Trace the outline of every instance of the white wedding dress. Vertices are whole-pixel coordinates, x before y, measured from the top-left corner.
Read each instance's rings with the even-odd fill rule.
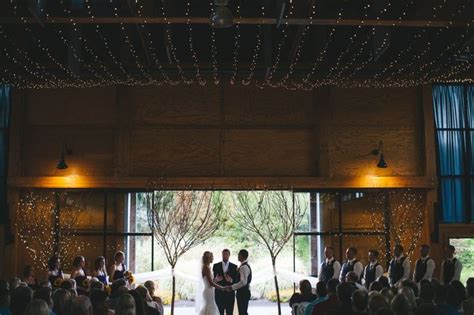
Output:
[[[200,305],[199,315],[218,315],[219,313],[217,306],[215,302],[215,288],[210,285],[206,277],[202,277],[202,290],[201,292],[202,294],[200,298],[201,306]],[[213,278],[212,273],[211,271],[211,278]]]

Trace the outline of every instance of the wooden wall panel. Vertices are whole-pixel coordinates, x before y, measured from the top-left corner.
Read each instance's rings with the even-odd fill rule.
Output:
[[[64,89],[27,90],[27,123],[34,125],[96,125],[113,124],[117,122],[116,97],[116,88],[111,87],[105,88],[73,89],[75,88]]]
[[[131,135],[132,140],[130,146],[129,156],[130,160],[130,175],[135,176],[219,176],[219,132],[217,129],[197,130],[164,130],[151,128],[132,130]]]
[[[225,176],[251,176],[254,174],[259,174],[263,176],[309,176],[314,175],[316,168],[316,162],[315,151],[311,144],[314,142],[314,133],[311,131],[299,130],[230,130],[225,133],[223,159]]]

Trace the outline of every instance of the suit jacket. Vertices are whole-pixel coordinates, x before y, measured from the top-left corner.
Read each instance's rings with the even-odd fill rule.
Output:
[[[232,282],[228,282],[224,279],[217,283],[223,286],[228,286],[233,284],[237,282],[237,265],[234,264],[230,262],[229,263],[227,274],[234,280]],[[223,265],[222,262],[219,262],[213,265],[213,269],[214,277],[220,276],[224,277]]]

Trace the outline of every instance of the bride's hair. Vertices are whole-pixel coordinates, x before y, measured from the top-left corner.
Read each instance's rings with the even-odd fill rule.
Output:
[[[212,253],[208,251],[205,251],[203,254],[202,258],[202,262],[205,266],[206,265],[210,264]]]

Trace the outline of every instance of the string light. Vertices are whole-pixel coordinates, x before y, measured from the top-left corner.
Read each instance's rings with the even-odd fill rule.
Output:
[[[239,59],[238,59],[240,47],[240,41],[241,37],[240,30],[240,19],[235,26],[234,46],[232,71],[232,75],[230,79],[230,84],[233,85],[235,84],[237,74],[238,70]],[[241,17],[240,10],[241,6],[241,2],[240,1],[237,5],[236,12],[236,16],[240,18]]]
[[[206,85],[207,82],[203,78],[200,73],[198,56],[194,48],[193,41],[193,29],[190,23],[190,5],[191,7],[190,1],[187,1],[186,5],[186,9],[185,16],[187,17],[186,24],[188,28],[189,37],[188,40],[189,47],[196,73],[195,78],[196,76],[196,81],[202,86]]]

